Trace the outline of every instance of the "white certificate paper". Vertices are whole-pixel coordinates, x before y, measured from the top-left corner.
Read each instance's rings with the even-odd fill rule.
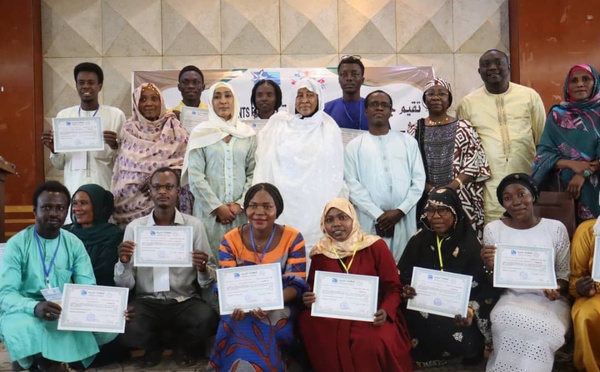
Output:
[[[276,310],[284,308],[281,267],[280,263],[275,263],[271,264],[266,264],[217,269],[217,279],[219,303],[219,309],[221,315],[231,314],[237,308],[241,309],[245,312],[259,308],[263,310]]]
[[[591,277],[595,282],[600,282],[600,263],[598,262],[600,259],[600,255],[597,254],[599,246],[600,248],[599,242],[600,244],[600,237],[596,235],[595,240],[595,244],[594,248],[593,261]]]
[[[468,305],[472,284],[472,276],[442,271],[427,269],[418,267],[414,267],[411,282],[412,287],[415,288],[417,294],[413,299],[409,299],[407,303],[407,309],[453,318],[458,314],[466,318]]]
[[[62,330],[119,333],[124,333],[125,325],[125,311],[127,306],[129,290],[128,288],[103,286],[71,284],[65,284],[63,288],[63,293],[61,305],[62,311],[58,321],[57,329]]]
[[[316,297],[316,302],[312,304],[311,316],[362,321],[373,322],[377,309],[379,277],[321,271],[316,270],[315,274],[313,290]]]
[[[99,151],[104,150],[104,143],[102,122],[100,117],[84,117],[80,118],[53,118],[52,120],[54,135],[54,149],[56,153],[90,151]]]
[[[190,134],[194,128],[199,124],[205,121],[208,121],[208,109],[197,108],[185,106],[181,108],[180,115],[181,122],[184,127]]]
[[[193,233],[193,228],[190,226],[136,226],[134,229],[134,238],[136,246],[134,252],[134,266],[143,267],[192,267]]]
[[[494,257],[494,268],[493,281],[494,287],[503,288],[542,289],[551,289],[557,287],[554,262],[555,254],[553,247],[528,247],[498,244],[496,247],[496,253]]]

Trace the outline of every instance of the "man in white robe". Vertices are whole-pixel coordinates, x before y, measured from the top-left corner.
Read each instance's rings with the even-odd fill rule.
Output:
[[[422,160],[416,140],[407,134],[389,129],[389,119],[393,112],[391,96],[379,90],[371,93],[366,97],[365,104],[366,115],[369,121],[369,131],[352,140],[346,147],[344,177],[350,192],[350,199],[356,208],[361,227],[364,231],[381,236],[389,246],[396,261],[399,260],[410,237],[416,232],[416,205],[423,193],[426,179]]]

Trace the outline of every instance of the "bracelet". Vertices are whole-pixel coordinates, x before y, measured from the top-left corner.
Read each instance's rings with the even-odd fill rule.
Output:
[[[459,188],[458,189],[464,188],[463,187],[464,185],[462,181],[459,177],[456,177],[454,180],[459,184]]]
[[[472,307],[468,307],[467,309],[471,316],[474,316],[474,311]]]
[[[492,270],[488,270],[485,265],[483,266],[484,272],[488,275],[494,274],[492,273],[494,272],[493,269]]]

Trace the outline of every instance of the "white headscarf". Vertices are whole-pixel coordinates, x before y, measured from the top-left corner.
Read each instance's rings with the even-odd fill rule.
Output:
[[[195,127],[190,135],[183,165],[181,182],[184,187],[188,182],[188,175],[187,171],[189,164],[189,153],[193,150],[209,146],[217,142],[230,135],[237,138],[248,138],[257,134],[251,127],[239,120],[239,103],[231,85],[223,82],[217,82],[211,86],[207,93],[210,98],[208,102],[208,120],[199,124]],[[213,97],[216,89],[220,87],[226,87],[233,93],[233,102],[232,115],[230,119],[226,121],[217,114],[213,105]]]
[[[278,113],[272,116],[265,127],[259,132],[253,183],[268,182],[274,184],[280,191],[287,207],[278,219],[279,223],[288,225],[299,230],[305,238],[307,251],[309,251],[322,235],[319,222],[325,205],[332,199],[340,195],[343,185],[343,161],[344,151],[340,129],[333,119],[323,111],[324,102],[320,84],[312,78],[303,78],[298,82],[296,89],[306,88],[318,95],[318,110],[310,117],[303,117],[295,112],[296,91],[291,99],[287,112]]]

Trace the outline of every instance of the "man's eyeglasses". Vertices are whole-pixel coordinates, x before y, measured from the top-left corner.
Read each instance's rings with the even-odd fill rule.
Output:
[[[424,209],[425,214],[429,217],[433,217],[436,213],[441,217],[443,217],[447,215],[450,211],[450,209],[446,207],[443,207],[437,208],[428,207]]]
[[[378,108],[380,107],[384,109],[388,109],[392,108],[392,104],[385,102],[381,102],[373,101],[368,103],[368,106],[372,108]]]
[[[170,184],[164,185],[152,184],[151,186],[150,184],[150,189],[154,191],[160,191],[163,187],[166,191],[170,191],[177,187],[178,186]]]

